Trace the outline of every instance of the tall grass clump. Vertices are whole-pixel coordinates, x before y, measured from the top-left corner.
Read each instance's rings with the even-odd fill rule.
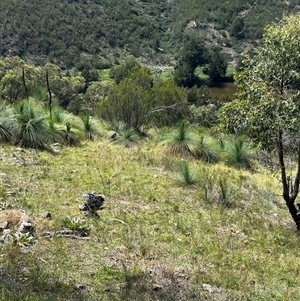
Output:
[[[220,176],[218,179],[217,185],[219,197],[219,201],[224,207],[228,208],[231,206],[230,201],[230,200],[233,196],[234,195],[232,189],[229,184],[227,178]]]
[[[200,170],[199,171],[199,183],[198,188],[200,200],[206,202],[204,203],[209,203],[213,199],[213,195],[215,183],[216,182],[215,175],[211,170],[210,168],[202,166]]]
[[[12,107],[3,102],[1,103],[0,104],[0,141],[3,142],[8,142],[10,141],[15,130],[16,124],[16,116],[14,111]]]
[[[16,131],[13,138],[14,144],[19,145],[22,147],[38,148],[45,149],[51,139],[51,132],[49,126],[48,117],[44,110],[40,106],[34,99],[20,101],[16,106]]]
[[[196,175],[195,170],[187,163],[189,162],[184,161],[183,163],[182,161],[177,169],[175,176],[174,174],[174,179],[175,183],[181,186],[190,186],[195,185],[197,181],[196,178],[197,178]]]
[[[253,162],[256,157],[256,153],[255,150],[251,149],[250,145],[247,142],[245,137],[241,136],[236,139],[236,140],[232,142],[228,142],[223,151],[221,155],[222,159],[226,162],[225,163],[233,167],[240,169],[251,169],[253,166]]]
[[[168,134],[164,137],[162,137],[162,144],[167,146],[167,153],[174,155],[180,155],[185,156],[194,155],[197,151],[199,144],[199,140],[197,136],[188,128],[187,124],[183,121],[181,121],[176,129],[169,134]]]

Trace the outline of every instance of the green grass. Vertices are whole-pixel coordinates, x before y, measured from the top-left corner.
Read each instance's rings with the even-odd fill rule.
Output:
[[[151,140],[130,148],[115,144],[106,139],[83,143],[79,148],[64,147],[58,155],[52,155],[46,152],[32,152],[27,149],[22,151],[7,145],[0,145],[1,170],[0,175],[0,199],[30,214],[36,227],[35,243],[26,249],[11,245],[6,246],[0,245],[0,300],[173,300],[300,300],[300,267],[298,263],[299,236],[281,199],[275,196],[280,194],[278,178],[262,170],[260,172],[239,170],[220,164],[209,164],[193,159],[188,159],[198,180],[191,186],[178,185],[172,178],[174,168],[181,162],[180,158],[166,155],[162,146]],[[62,222],[66,217],[83,218],[77,206],[84,202],[83,193],[93,191],[104,194],[106,199],[99,219],[85,219],[90,229],[89,241],[55,236],[51,239],[44,236],[42,231],[56,231],[61,229]],[[46,211],[52,212],[52,220],[45,220],[39,216]],[[224,206],[217,200],[226,197],[231,206]],[[206,199],[204,188],[208,191]]]

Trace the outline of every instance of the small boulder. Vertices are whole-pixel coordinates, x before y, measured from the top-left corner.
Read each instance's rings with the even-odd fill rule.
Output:
[[[105,196],[101,194],[97,194],[94,192],[90,193],[84,193],[83,196],[85,198],[85,202],[81,205],[80,204],[79,209],[85,216],[98,217],[99,217],[97,211],[103,209],[102,205],[103,205],[105,198]]]

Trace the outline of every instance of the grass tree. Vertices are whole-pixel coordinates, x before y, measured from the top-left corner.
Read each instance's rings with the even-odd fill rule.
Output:
[[[218,159],[218,151],[214,141],[210,138],[206,137],[203,135],[201,136],[200,136],[197,148],[196,153],[195,152],[196,157],[206,162],[211,162],[209,163],[216,162]]]
[[[181,186],[191,186],[195,185],[197,181],[196,176],[195,170],[185,161],[184,161],[180,163],[174,176],[174,179],[175,183]]]
[[[52,115],[53,128],[52,129],[52,136],[54,140],[63,144],[67,145],[71,145],[71,146],[79,144],[81,139],[83,135],[83,131],[78,117],[64,110],[61,107],[57,106],[53,108]]]
[[[166,145],[168,153],[173,154],[187,156],[193,155],[197,152],[199,144],[199,139],[190,129],[187,124],[183,121],[181,121],[176,129],[164,137],[162,137],[162,144]]]
[[[1,103],[0,104],[0,141],[5,142],[9,142],[11,139],[15,130],[16,126],[16,118],[15,113],[12,107],[3,102]]]
[[[81,128],[81,129],[86,139],[89,140],[93,141],[95,138],[100,136],[100,123],[98,119],[89,115],[90,114],[82,114],[81,116],[80,114]]]
[[[44,110],[40,106],[33,98],[29,100],[23,100],[19,102],[16,106],[16,130],[14,134],[13,141],[14,143],[23,147],[39,148],[44,149],[48,147],[48,144],[51,139],[51,132],[49,126],[48,117]]]
[[[122,122],[118,121],[113,124],[113,132],[115,133],[114,136],[113,141],[118,144],[120,144],[126,147],[130,147],[138,143],[138,138],[139,138],[134,128],[132,127],[128,127]]]
[[[253,167],[253,162],[256,157],[256,153],[254,149],[252,149],[244,136],[239,136],[236,140],[232,142],[228,142],[226,146],[223,150],[221,154],[221,158],[229,165],[237,168],[244,169],[242,168],[249,169]]]

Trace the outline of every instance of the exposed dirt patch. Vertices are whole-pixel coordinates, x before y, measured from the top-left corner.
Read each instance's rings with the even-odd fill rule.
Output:
[[[29,222],[29,216],[25,213],[18,210],[10,209],[8,210],[4,210],[0,211],[0,228],[5,229],[9,229],[14,230],[18,227],[24,222],[26,223]]]

